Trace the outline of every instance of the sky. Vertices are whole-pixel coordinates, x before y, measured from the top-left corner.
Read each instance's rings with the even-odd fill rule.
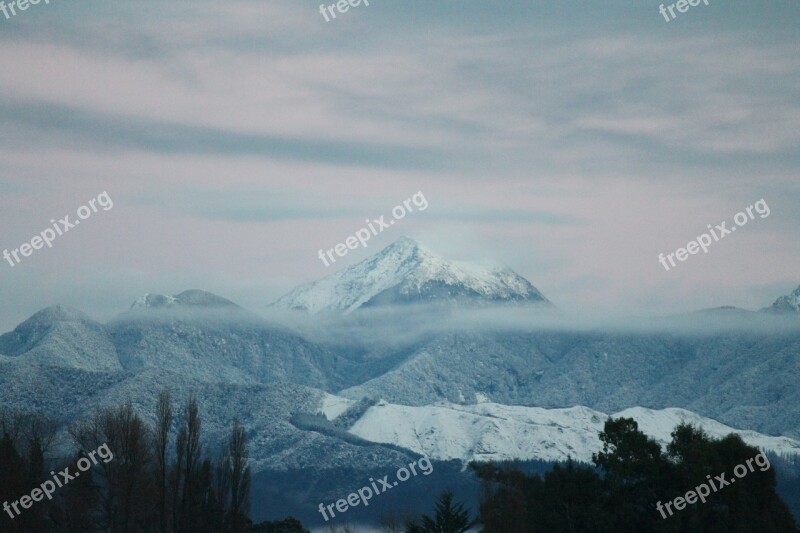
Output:
[[[0,19],[0,249],[14,250],[83,205],[105,192],[113,203],[15,264],[0,262],[0,331],[8,331],[38,310],[54,304],[71,305],[102,321],[124,311],[142,294],[204,289],[257,311],[295,286],[358,262],[407,234],[450,259],[501,261],[528,279],[559,308],[576,313],[661,315],[723,305],[760,309],[800,285],[800,53],[800,5],[795,1],[701,3],[667,23],[655,1],[372,0],[326,22],[317,3],[300,0],[49,1]],[[430,207],[413,213],[328,268],[316,257],[420,191]],[[657,261],[707,230],[762,199],[771,210],[667,272]]]

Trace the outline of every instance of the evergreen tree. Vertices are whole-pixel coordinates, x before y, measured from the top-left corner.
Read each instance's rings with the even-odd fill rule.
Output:
[[[441,494],[435,505],[435,513],[434,518],[424,514],[420,519],[420,522],[410,522],[406,527],[406,533],[462,533],[466,531],[474,524],[470,519],[469,512],[465,510],[462,503],[453,504],[453,494],[448,491]]]
[[[544,476],[528,475],[514,469],[501,469],[491,465],[472,465],[485,485],[479,514],[486,533],[585,532],[610,533],[620,531],[641,532],[750,532],[797,533],[797,528],[787,507],[777,496],[775,475],[763,455],[755,462],[760,450],[745,444],[736,434],[713,440],[701,430],[688,425],[680,425],[672,432],[672,439],[665,454],[657,443],[642,433],[632,419],[608,419],[600,436],[603,446],[602,451],[594,455],[595,469],[575,465],[569,460],[565,466],[557,465]],[[723,473],[731,480],[737,468],[742,480],[716,489],[706,499],[673,511],[666,518],[659,513],[655,504],[670,502]],[[742,471],[748,463],[761,466]]]

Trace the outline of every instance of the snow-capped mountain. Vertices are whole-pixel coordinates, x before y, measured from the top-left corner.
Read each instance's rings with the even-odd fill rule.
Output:
[[[0,336],[0,361],[20,365],[34,364],[63,367],[93,371],[116,371],[122,369],[111,337],[105,326],[95,321],[83,313],[73,308],[57,305],[41,310],[19,325],[12,331]]]
[[[130,311],[103,325],[76,310],[60,306],[45,308],[0,338],[0,386],[3,408],[38,412],[66,424],[89,415],[94,408],[130,402],[148,418],[160,389],[169,388],[178,402],[192,392],[199,399],[210,448],[220,442],[236,417],[249,429],[254,470],[254,502],[261,502],[262,519],[283,517],[287,509],[303,519],[319,520],[315,502],[334,501],[377,474],[390,472],[420,452],[457,461],[436,463],[436,490],[475,483],[460,471],[462,459],[563,458],[568,455],[585,460],[598,448],[597,432],[609,412],[638,419],[643,429],[663,442],[681,418],[697,423],[716,436],[731,430],[703,416],[740,428],[800,439],[800,389],[800,329],[788,329],[769,335],[747,330],[684,334],[676,331],[587,331],[556,328],[474,328],[466,322],[417,334],[419,315],[399,306],[376,318],[413,336],[387,334],[356,314],[331,320],[323,342],[269,322],[223,298],[201,291],[188,291],[174,296],[146,295]],[[746,433],[745,441],[786,455],[796,448],[791,440]],[[410,263],[431,265],[425,251],[411,244]],[[431,305],[423,319],[430,322],[449,313]],[[414,486],[406,484],[409,506],[421,505]],[[384,273],[398,276],[401,244],[396,242],[395,268]],[[320,409],[338,419],[326,425],[314,414]],[[682,408],[649,412],[635,405]],[[363,398],[385,398],[390,404],[374,406]],[[465,398],[480,398],[480,405],[464,406]],[[377,503],[368,510],[380,517]],[[762,314],[764,320],[781,319]]]
[[[363,397],[383,398],[392,403],[421,406],[443,401],[457,403],[483,392],[494,402],[511,405],[533,405],[551,408],[582,405],[610,414],[635,405],[684,408],[737,427],[743,427],[769,434],[780,434],[800,439],[800,327],[771,335],[762,334],[768,330],[709,332],[705,334],[664,332],[582,332],[534,328],[529,331],[460,331],[423,338],[402,353],[402,360],[392,359],[393,365],[376,377],[336,393],[341,396],[356,400]]]
[[[136,300],[129,311],[107,325],[123,367],[127,369],[152,368],[190,373],[193,379],[217,383],[248,384],[264,382],[287,382],[315,386],[330,386],[336,382],[328,368],[334,356],[327,349],[307,341],[290,330],[267,322],[257,315],[220,296],[202,290],[189,290],[174,296],[148,294]]]
[[[779,297],[770,307],[764,309],[764,311],[779,313],[800,313],[800,285],[798,288],[790,294]]]
[[[603,449],[598,435],[609,415],[581,406],[557,409],[505,405],[486,402],[473,405],[463,405],[443,402],[419,407],[392,404],[382,401],[367,410],[349,429],[350,433],[372,442],[397,445],[438,460],[484,461],[527,460],[562,461],[569,458],[590,463],[592,454]],[[614,418],[634,418],[644,433],[654,438],[664,447],[671,441],[671,433],[678,424],[685,422],[703,428],[711,437],[720,438],[732,433],[737,434],[747,443],[780,456],[800,456],[800,442],[786,437],[771,437],[752,431],[738,430],[687,410],[675,408],[656,410],[634,407],[610,415]],[[331,420],[345,411],[346,399],[330,395],[323,400],[321,411]]]
[[[147,309],[199,308],[239,307],[237,305],[226,299],[205,291],[199,290],[188,290],[176,295],[172,296],[148,293],[137,299],[131,306],[131,311]]]
[[[284,382],[323,387],[335,387],[339,384],[331,368],[336,355],[326,348],[305,339],[290,330],[267,322],[226,299],[204,291],[187,291],[175,296],[147,295],[138,299],[130,311],[105,324],[98,323],[78,310],[62,306],[53,306],[37,312],[10,332],[0,335],[0,362],[27,368],[44,366],[93,372],[111,372],[152,368],[186,375],[188,379],[214,383],[244,384]]]
[[[324,311],[339,311],[350,312],[360,307],[427,302],[465,302],[476,303],[521,302],[550,303],[531,283],[506,266],[449,261],[421,245],[414,239],[404,236],[372,257],[322,279],[296,288],[272,304],[276,308],[303,310],[312,314]]]

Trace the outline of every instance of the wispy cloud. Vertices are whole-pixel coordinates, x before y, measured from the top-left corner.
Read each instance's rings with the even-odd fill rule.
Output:
[[[64,209],[106,188],[115,197],[115,216],[97,240],[89,235],[31,264],[26,274],[3,272],[0,291],[15,296],[6,305],[34,306],[24,290],[37,293],[35,305],[47,305],[47,280],[86,268],[86,258],[98,257],[109,272],[147,271],[149,282],[178,293],[174,272],[194,270],[191,286],[203,279],[234,279],[217,286],[241,294],[279,279],[285,287],[320,275],[311,251],[351,233],[355,223],[379,215],[420,189],[432,203],[424,216],[408,221],[406,232],[432,236],[463,258],[492,255],[514,266],[560,303],[609,307],[684,309],[726,303],[743,305],[796,276],[800,215],[794,207],[800,197],[800,62],[795,47],[800,15],[796,2],[743,5],[715,4],[667,24],[652,5],[613,0],[592,6],[580,0],[484,2],[414,0],[378,3],[327,25],[311,3],[253,0],[125,3],[89,0],[79,3],[55,2],[0,24],[0,125],[4,141],[0,151],[0,226],[14,243]],[[707,224],[763,196],[774,210],[769,223],[666,280],[654,260],[659,250],[673,249]],[[109,242],[126,244],[108,255]]]

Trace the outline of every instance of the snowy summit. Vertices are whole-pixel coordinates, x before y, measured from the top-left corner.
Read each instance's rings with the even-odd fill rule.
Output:
[[[340,311],[349,312],[362,307],[430,302],[465,303],[469,304],[519,302],[551,304],[548,300],[527,280],[506,266],[488,265],[449,261],[421,245],[413,239],[405,236],[369,258],[315,282],[299,286],[273,303],[272,307],[307,311],[312,314],[324,311]]]
[[[232,302],[226,299],[205,291],[196,290],[188,290],[174,296],[148,293],[136,299],[131,307],[131,311],[150,309],[197,308],[239,307]]]
[[[794,292],[787,295],[782,296],[775,301],[771,307],[764,310],[779,313],[796,313],[800,312],[800,285]]]

